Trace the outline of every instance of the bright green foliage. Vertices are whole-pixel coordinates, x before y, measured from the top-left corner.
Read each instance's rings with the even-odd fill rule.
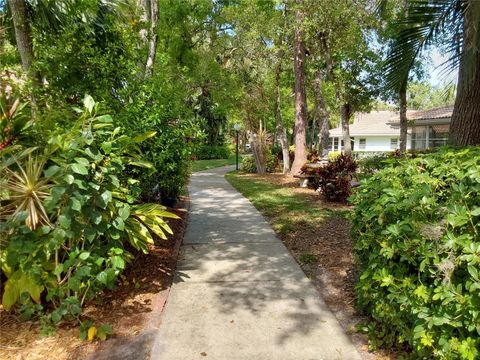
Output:
[[[455,150],[446,148],[430,154],[419,154],[416,158],[397,159],[389,166],[362,182],[360,189],[352,198],[355,208],[353,219],[352,236],[354,248],[360,269],[360,279],[356,287],[358,295],[358,306],[374,318],[368,329],[374,345],[386,345],[390,346],[408,344],[418,357],[427,357],[473,359],[480,357],[480,234],[480,147]]]
[[[44,147],[32,150],[36,155],[30,156],[29,151],[21,151],[14,155],[4,154],[1,165],[9,169],[2,173],[2,180],[9,184],[13,181],[20,183],[27,164],[34,169],[36,184],[44,184],[39,195],[34,195],[36,202],[33,211],[28,208],[6,214],[0,223],[2,272],[7,276],[2,302],[7,311],[19,302],[24,319],[46,312],[43,322],[57,324],[63,319],[72,320],[79,318],[85,300],[93,297],[103,289],[115,287],[118,277],[132,258],[132,248],[145,252],[155,238],[165,239],[172,231],[163,218],[177,218],[158,204],[135,204],[140,190],[137,185],[138,181],[129,175],[136,166],[148,167],[152,165],[139,160],[138,145],[155,134],[149,133],[132,138],[123,134],[121,127],[115,127],[110,115],[96,115],[97,105],[90,96],[84,102],[86,110],[78,122],[71,131],[52,136]],[[32,202],[32,194],[15,192],[10,185],[2,195],[1,204],[6,208],[22,200]],[[44,214],[34,222],[33,212]],[[105,338],[108,332],[104,331],[96,334]],[[30,300],[45,306],[43,310]]]
[[[255,159],[251,156],[244,156],[241,162],[241,169],[243,172],[250,173],[256,173],[256,166]],[[269,153],[267,154],[266,165],[266,170],[268,173],[272,173],[278,171],[279,171],[279,164],[278,160],[273,154]]]

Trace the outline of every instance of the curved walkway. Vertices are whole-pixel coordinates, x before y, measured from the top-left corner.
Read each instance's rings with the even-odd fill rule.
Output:
[[[191,203],[189,222],[177,271],[151,355],[151,359],[168,360],[212,359],[219,360],[280,360],[361,359],[354,347],[334,317],[288,251],[264,219],[251,203],[233,188],[224,178],[224,174],[234,168],[225,167],[193,174],[189,188]]]

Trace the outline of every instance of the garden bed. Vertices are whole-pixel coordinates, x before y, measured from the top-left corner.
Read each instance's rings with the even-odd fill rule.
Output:
[[[312,190],[298,187],[298,180],[291,175],[275,174],[262,175],[231,173],[226,176],[234,187],[250,200],[254,205],[269,221],[277,234],[292,254],[319,292],[344,329],[349,335],[364,359],[392,359],[396,356],[379,350],[371,354],[368,350],[368,340],[366,336],[356,331],[356,326],[365,319],[354,308],[355,297],[354,286],[357,276],[352,254],[352,242],[350,236],[350,222],[345,216],[352,209],[349,205],[325,202],[319,199],[319,195]]]
[[[179,220],[167,219],[175,235],[166,241],[158,242],[150,248],[148,254],[140,253],[128,267],[121,278],[121,282],[115,290],[105,292],[94,300],[86,304],[82,319],[91,319],[98,323],[110,324],[113,329],[113,336],[105,342],[89,342],[80,340],[78,325],[63,323],[52,336],[44,337],[40,336],[40,324],[32,322],[21,322],[16,314],[6,313],[0,304],[0,359],[78,359],[82,359],[95,352],[106,349],[114,343],[116,347],[130,342],[148,326],[152,316],[152,311],[160,312],[166,299],[166,294],[171,284],[179,247],[183,237],[187,216],[187,198],[182,198],[174,209],[169,209],[179,216]]]

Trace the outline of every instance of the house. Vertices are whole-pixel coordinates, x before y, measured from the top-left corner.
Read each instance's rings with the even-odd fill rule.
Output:
[[[373,111],[369,113],[360,113],[356,114],[353,124],[350,125],[350,133],[352,144],[353,151],[393,151],[399,148],[400,124],[399,113],[391,111]],[[409,124],[407,135],[407,149],[419,150],[446,145],[447,141],[453,106],[447,106],[426,110],[408,110],[407,113]],[[341,127],[330,129],[330,142],[329,147],[330,151],[339,151],[343,148],[342,131]]]

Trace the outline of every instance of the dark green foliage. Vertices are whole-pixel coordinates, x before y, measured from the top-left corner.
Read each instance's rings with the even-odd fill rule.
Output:
[[[153,164],[152,169],[135,169],[135,175],[140,181],[139,185],[142,190],[142,197],[149,201],[159,201],[168,205],[172,204],[183,189],[188,180],[190,164],[190,160],[198,140],[203,140],[203,135],[200,130],[198,123],[190,110],[185,105],[182,99],[186,96],[183,88],[175,83],[166,79],[160,78],[144,85],[142,90],[123,112],[119,115],[119,124],[126,126],[129,134],[133,137],[140,132],[155,132],[156,135],[139,144],[143,159]]]
[[[398,158],[394,164],[385,168],[362,182],[360,189],[351,199],[355,206],[353,217],[352,237],[361,277],[356,286],[359,307],[373,318],[368,328],[373,345],[408,346],[418,358],[449,358],[474,359],[479,357],[480,313],[480,256],[480,147],[455,150],[446,148],[429,154],[419,154],[415,157]]]
[[[223,159],[227,159],[230,154],[230,150],[227,145],[201,145],[197,151],[195,151],[195,158],[198,160]]]

